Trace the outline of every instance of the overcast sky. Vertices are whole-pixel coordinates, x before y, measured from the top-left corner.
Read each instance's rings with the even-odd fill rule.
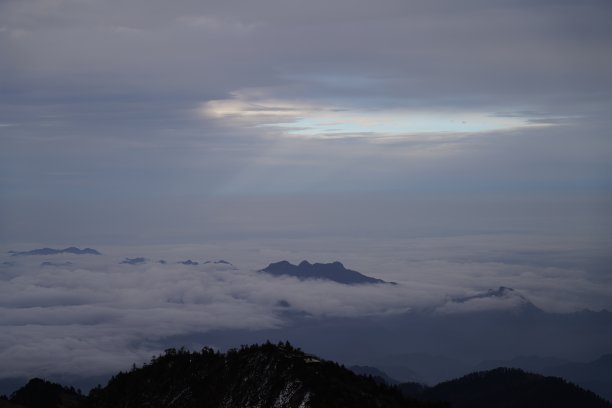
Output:
[[[321,236],[401,236],[512,232],[584,235],[601,247],[612,235],[609,194],[612,189],[612,140],[609,113],[612,109],[612,7],[609,1],[378,1],[261,0],[256,2],[131,0],[3,0],[0,5],[0,243],[7,245],[192,243],[220,239]]]
[[[4,199],[3,220],[17,203],[87,199],[115,201],[141,197],[166,198],[237,194],[241,195],[334,192],[495,191],[594,194],[609,193],[612,175],[610,126],[612,54],[612,7],[608,1],[379,1],[374,7],[370,1],[188,1],[4,0],[0,5],[0,78],[1,192]]]

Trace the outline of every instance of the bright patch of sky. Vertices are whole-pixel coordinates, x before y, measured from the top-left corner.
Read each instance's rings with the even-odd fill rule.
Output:
[[[402,109],[370,110],[363,108],[356,108],[269,99],[252,100],[235,95],[235,98],[211,101],[203,105],[199,112],[204,116],[218,119],[227,125],[270,127],[282,129],[286,135],[302,136],[315,138],[367,136],[371,137],[395,135],[406,135],[428,133],[471,133],[512,129],[530,126],[535,126],[528,117],[512,116],[497,116],[493,113],[464,111],[419,111]]]
[[[508,129],[529,125],[523,118],[501,118],[481,113],[441,113],[427,112],[423,113],[403,112],[374,112],[352,111],[344,113],[332,113],[299,118],[292,123],[282,123],[274,125],[288,128],[290,134],[312,136],[348,134],[401,134],[451,132],[456,133],[477,132]]]

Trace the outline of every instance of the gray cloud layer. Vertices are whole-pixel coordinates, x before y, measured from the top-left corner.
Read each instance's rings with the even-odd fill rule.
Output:
[[[261,1],[256,6],[227,2],[151,2],[3,1],[0,22],[0,46],[5,56],[0,63],[3,92],[0,117],[3,150],[1,187],[7,197],[96,196],[103,198],[147,194],[153,190],[168,196],[220,192],[348,190],[412,190],[426,184],[445,191],[471,180],[464,189],[490,190],[493,185],[520,190],[560,188],[568,180],[570,189],[598,191],[611,183],[609,126],[611,53],[609,21],[612,11],[607,1],[561,2],[466,2],[382,1],[374,9],[369,2],[301,2]],[[377,144],[351,139],[326,143],[290,139],[282,129],[245,126],[196,114],[202,103],[230,99],[238,93],[253,103],[268,100],[384,112],[389,109],[417,112],[476,112],[501,117],[518,117],[555,126],[485,134],[475,139],[464,134],[414,135]],[[349,180],[342,174],[355,173]]]

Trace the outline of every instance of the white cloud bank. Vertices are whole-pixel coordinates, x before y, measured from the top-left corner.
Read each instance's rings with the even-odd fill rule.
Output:
[[[158,341],[166,337],[218,329],[261,329],[278,327],[283,324],[281,312],[287,309],[285,302],[292,308],[316,315],[352,316],[403,311],[407,309],[404,289],[385,285],[352,287],[323,281],[302,282],[292,278],[276,278],[251,271],[240,271],[217,265],[184,266],[175,264],[118,265],[115,259],[105,258],[110,263],[105,266],[83,264],[83,259],[74,259],[75,267],[39,267],[39,257],[32,259],[16,258],[17,266],[3,266],[0,290],[0,323],[4,328],[0,337],[0,358],[4,363],[3,377],[53,374],[59,370],[73,374],[100,374],[119,369],[127,362],[145,360],[160,347]],[[70,358],[59,367],[58,358]]]
[[[538,306],[551,311],[570,311],[588,307],[595,309],[609,304],[610,282],[595,278],[573,266],[571,258],[561,256],[565,248],[579,248],[575,239],[510,235],[471,236],[385,240],[290,239],[225,242],[167,248],[100,248],[106,256],[53,256],[53,261],[71,260],[73,265],[39,267],[46,257],[4,257],[0,272],[0,359],[4,364],[1,377],[63,374],[80,375],[103,374],[126,368],[126,364],[145,361],[162,349],[168,338],[225,329],[250,330],[281,328],[286,324],[287,311],[308,313],[314,317],[356,317],[400,313],[423,307],[437,309],[440,314],[516,307],[516,302],[499,299],[476,299],[461,306],[445,303],[450,298],[470,295],[501,286],[513,287]],[[305,259],[324,262],[340,259],[351,269],[401,284],[350,286],[321,281],[299,281],[293,278],[278,278],[255,272],[269,262],[285,259],[295,263]],[[179,265],[175,261],[190,258],[201,262],[204,253],[232,260],[241,270],[219,264]],[[127,255],[149,257],[145,265],[118,264]],[[167,258],[168,264],[156,263],[159,258]],[[562,263],[553,267],[549,258]],[[584,254],[578,250],[574,255],[580,259]]]

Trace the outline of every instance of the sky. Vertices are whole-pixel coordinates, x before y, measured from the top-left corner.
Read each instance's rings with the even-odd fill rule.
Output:
[[[157,332],[150,325],[143,336],[177,335],[195,322],[188,310],[173,326],[175,304],[151,301],[146,293],[163,293],[164,300],[187,290],[179,280],[168,281],[161,266],[146,268],[151,286],[140,287],[133,270],[117,266],[122,257],[227,259],[240,267],[239,279],[205,278],[217,290],[193,295],[193,305],[202,304],[200,295],[219,300],[201,324],[217,327],[213,316],[252,315],[259,328],[279,324],[273,312],[280,283],[256,281],[247,273],[279,260],[341,261],[363,273],[413,286],[369,295],[370,304],[354,304],[354,295],[332,286],[331,294],[339,303],[308,302],[296,291],[291,301],[314,314],[366,314],[433,304],[453,293],[467,294],[504,284],[519,289],[543,309],[559,312],[612,307],[612,131],[612,4],[606,0],[565,1],[483,0],[452,1],[278,0],[239,1],[149,0],[0,0],[0,247],[3,261],[14,262],[7,251],[41,247],[90,246],[102,250],[109,264],[68,267],[56,274],[24,261],[13,269],[4,265],[0,282],[7,327],[0,344],[12,346],[46,315],[49,344],[30,343],[48,357],[73,348],[60,335],[74,315],[74,341],[83,346],[98,333],[77,325],[93,326],[105,333],[120,333],[133,325],[142,310],[163,310],[168,316]],[[14,373],[29,373],[39,367],[18,358],[11,361]],[[150,354],[150,348],[112,355],[118,359]],[[126,334],[107,348],[116,351],[133,339]],[[126,309],[125,318],[117,317],[118,310],[95,307],[117,303]],[[73,316],[53,306],[83,305]],[[234,292],[245,293],[251,309],[235,301]],[[188,283],[193,279],[190,268],[176,272]],[[110,278],[98,282],[95,270]],[[29,356],[30,348],[13,355]],[[246,317],[235,324],[246,328]]]
[[[11,223],[15,208],[47,202],[130,202],[142,198],[169,201],[165,214],[173,213],[172,199],[227,196],[314,195],[321,193],[466,192],[554,193],[604,195],[610,191],[610,142],[609,121],[612,59],[609,22],[612,11],[608,1],[496,1],[381,1],[374,8],[368,1],[260,1],[250,4],[232,1],[138,1],[4,0],[0,6],[1,90],[0,130],[2,137],[1,191],[3,199],[3,223]]]

